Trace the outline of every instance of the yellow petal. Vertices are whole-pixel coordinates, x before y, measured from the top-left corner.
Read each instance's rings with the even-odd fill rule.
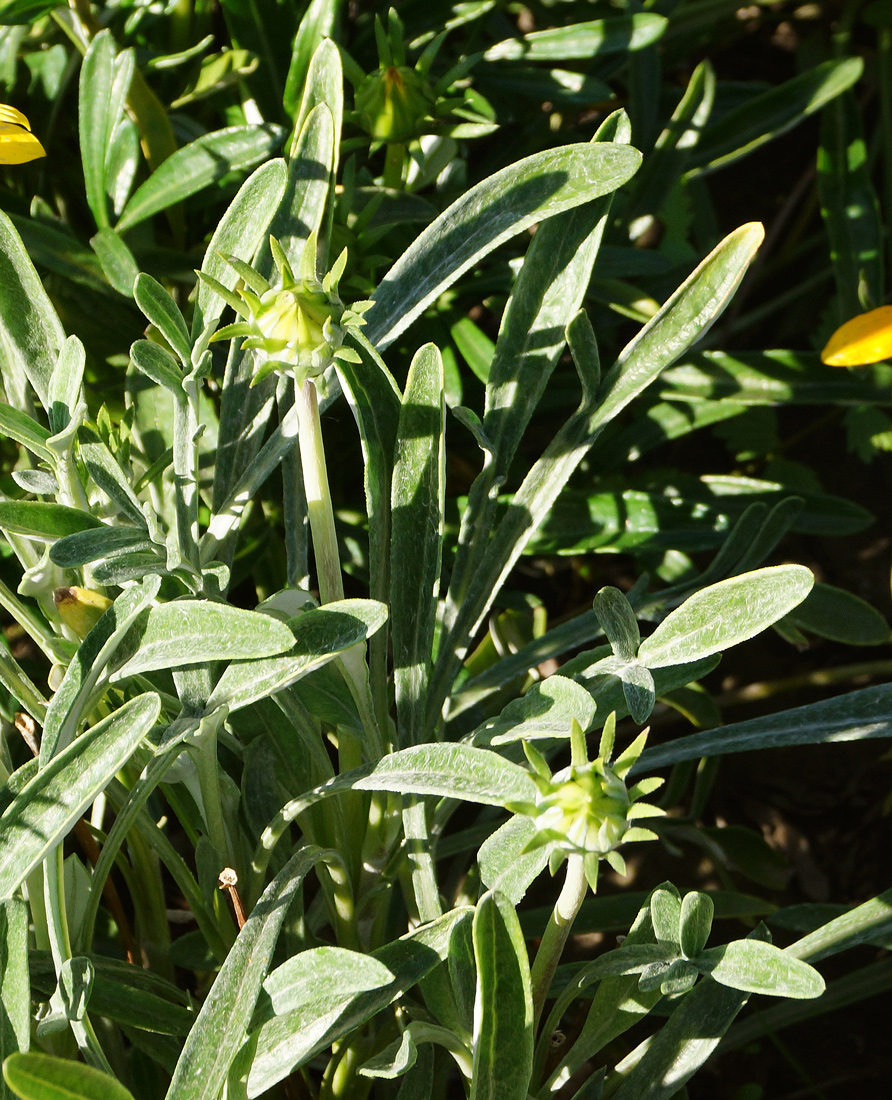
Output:
[[[834,332],[821,354],[821,361],[830,366],[856,366],[876,363],[892,357],[892,306],[883,306],[853,318]]]
[[[45,156],[45,151],[39,140],[20,126],[0,121],[0,164],[21,164]]]
[[[82,639],[92,630],[112,601],[98,592],[76,586],[57,588],[54,593],[54,602],[62,620]]]
[[[0,104],[0,122],[11,123],[22,126],[30,132],[31,128],[28,118],[15,108],[8,105]]]

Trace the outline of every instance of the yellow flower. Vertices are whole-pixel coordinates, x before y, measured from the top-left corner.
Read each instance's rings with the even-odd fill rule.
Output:
[[[821,354],[821,361],[830,366],[856,366],[872,364],[892,358],[892,306],[883,306],[851,319],[834,332]]]
[[[13,107],[0,104],[0,164],[21,164],[45,156],[45,151],[39,140],[30,131],[30,124],[26,116]]]

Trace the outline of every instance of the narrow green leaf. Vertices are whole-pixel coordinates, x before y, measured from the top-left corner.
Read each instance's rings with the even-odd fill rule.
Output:
[[[889,625],[877,609],[856,595],[834,586],[817,583],[802,603],[784,618],[783,622],[789,623],[798,629],[850,645],[883,645],[889,640],[890,630]]]
[[[143,530],[119,525],[113,526],[104,524],[101,528],[93,529],[68,536],[53,544],[50,550],[50,560],[59,567],[72,569],[104,558],[113,557],[136,550],[151,550],[153,546]]]
[[[482,881],[488,890],[497,891],[515,905],[519,905],[533,881],[542,873],[548,861],[549,855],[547,847],[539,847],[527,852],[527,846],[537,832],[534,819],[521,815],[514,815],[488,838],[478,851],[477,860]]]
[[[630,146],[601,142],[588,145],[572,145],[536,154],[506,168],[471,189],[428,226],[390,270],[376,291],[373,308],[366,315],[366,336],[376,347],[384,348],[417,317],[426,306],[468,268],[500,244],[538,222],[615,190],[635,174],[642,156]]]
[[[837,404],[841,405],[888,404],[892,373],[892,367],[882,364],[851,371],[825,366],[815,353],[780,351],[729,353],[717,351],[707,351],[702,353],[685,355],[681,363],[664,372],[660,380],[660,396],[672,399],[729,399],[742,404]]]
[[[364,463],[364,484],[369,544],[369,594],[374,599],[387,602],[390,593],[391,505],[392,471],[401,401],[399,388],[382,360],[369,343],[361,335],[349,341],[362,358],[360,364],[336,361],[337,375],[357,425]],[[388,673],[388,629],[382,629],[372,637],[369,648],[370,681],[373,693],[377,693],[379,706],[389,708],[390,702],[384,698]]]
[[[876,941],[880,937],[885,937],[892,933],[892,888],[833,919],[798,940],[787,948],[785,952],[795,958],[809,960],[815,962],[866,942]]]
[[[133,293],[137,304],[147,318],[159,331],[180,359],[184,367],[190,367],[192,345],[183,315],[165,288],[149,275],[140,272],[133,286]]]
[[[356,599],[332,602],[320,608],[307,611],[289,623],[293,633],[293,644],[287,655],[257,660],[232,662],[217,683],[207,703],[208,711],[225,704],[233,712],[288,686],[376,632],[386,621],[387,609],[382,603]]]
[[[722,581],[696,593],[663,620],[652,634],[640,644],[639,659],[651,669],[699,659],[724,650],[754,636],[782,617],[806,598],[814,582],[812,573],[803,566],[783,565],[758,570]]]
[[[322,56],[330,65],[332,61],[331,54],[338,54],[331,41],[342,0],[311,0],[302,17],[293,43],[291,60],[286,78],[283,105],[288,115],[295,116],[304,96],[312,63],[320,51],[325,51]],[[299,122],[304,122],[305,116]]]
[[[48,416],[51,432],[56,435],[66,429],[73,418],[78,405],[83,399],[83,377],[86,359],[84,346],[76,336],[70,336],[63,345],[51,377],[48,392]]]
[[[0,818],[0,898],[10,898],[28,874],[66,835],[75,822],[130,757],[157,720],[160,710],[160,700],[155,694],[145,694],[132,700],[84,733],[42,768],[15,798]]]
[[[156,1034],[182,1036],[187,1034],[196,1019],[196,1010],[187,1005],[188,999],[178,988],[156,974],[122,961],[95,956],[93,960],[94,972],[89,1001],[90,1012],[118,1023]],[[56,988],[55,968],[49,952],[32,952],[30,956],[31,979],[35,989],[49,996]]]
[[[104,492],[114,506],[125,516],[145,529],[147,525],[140,503],[127,477],[118,462],[105,443],[98,441],[80,444],[79,454],[94,484]]]
[[[682,900],[680,919],[680,943],[683,954],[689,958],[699,955],[704,949],[711,930],[714,913],[714,904],[709,895],[695,891],[689,891]]]
[[[319,848],[307,846],[298,851],[269,885],[248,917],[216,978],[180,1055],[167,1095],[167,1100],[217,1100],[250,1020],[280,932],[290,905],[306,874],[323,855]]]
[[[534,1035],[532,993],[527,950],[514,907],[498,893],[488,892],[481,899],[476,908],[473,925],[473,945],[478,977],[474,1012],[473,1071],[470,1100],[526,1100],[531,1082]]]
[[[658,212],[679,180],[710,116],[714,102],[716,79],[711,63],[706,59],[697,66],[691,76],[686,89],[665,130],[660,134],[651,153],[646,158],[641,171],[635,179],[633,195],[626,216],[630,223],[637,217]]]
[[[856,83],[862,74],[864,66],[862,58],[852,57],[839,60],[829,60],[754,98],[727,113],[711,126],[705,128],[689,162],[694,166],[692,174],[701,174],[725,165],[783,134]]]
[[[47,445],[50,433],[25,413],[4,402],[0,406],[0,433],[27,448],[37,458],[48,464],[54,462],[56,455]]]
[[[0,505],[0,527],[12,533],[46,541],[51,541],[77,532],[100,527],[102,522],[89,513],[73,508],[48,502],[24,501],[2,501]]]
[[[23,26],[34,23],[51,12],[54,8],[62,6],[61,0],[4,0],[0,5],[0,26]]]
[[[538,791],[526,770],[492,752],[464,745],[428,744],[408,748],[383,757],[369,774],[353,782],[354,789],[379,790],[458,798],[485,804],[502,806],[535,803]]]
[[[104,226],[98,233],[91,238],[90,243],[100,262],[103,271],[111,286],[119,293],[129,298],[133,298],[133,285],[139,273],[139,267],[133,254],[115,230]]]
[[[859,106],[854,92],[848,91],[836,98],[821,114],[821,139],[818,151],[818,188],[824,221],[829,239],[838,299],[836,319],[840,323],[863,311],[862,300],[878,306],[883,300],[883,284],[882,223],[877,196],[872,183]]]
[[[57,360],[65,339],[61,323],[39,278],[24,246],[9,217],[0,210],[0,328],[6,360],[3,371],[4,384],[8,396],[19,393],[18,376],[28,379],[44,409],[48,406],[48,394],[53,365]]]
[[[626,660],[632,660],[637,656],[640,639],[637,619],[627,599],[618,589],[609,586],[601,589],[596,595],[593,602],[593,608],[616,656]]]
[[[602,402],[596,418],[599,427],[611,420],[670,365],[704,335],[724,309],[736,289],[764,236],[762,225],[751,223],[736,230],[723,240],[684,282],[620,354],[604,380]]]
[[[372,952],[370,958],[393,973],[395,978],[390,984],[351,996],[333,1005],[329,991],[322,987],[322,1002],[308,1001],[301,1007],[267,1022],[249,1038],[251,1060],[245,1083],[247,1097],[252,1098],[265,1092],[283,1078],[344,1035],[357,1033],[358,1029],[423,979],[431,970],[447,957],[451,938],[456,927],[469,916],[469,909],[457,909],[399,939]]]
[[[666,17],[653,13],[642,12],[629,16],[618,16],[532,32],[517,39],[508,39],[491,47],[483,56],[486,61],[523,60],[528,61],[555,61],[598,58],[612,54],[641,49],[659,40],[668,25]]]
[[[179,398],[184,394],[182,373],[172,355],[159,345],[147,340],[138,340],[131,346],[130,355],[132,361],[137,368],[155,383],[162,386]]]
[[[687,994],[651,1040],[637,1048],[618,1066],[612,1080],[623,1082],[613,1095],[613,1100],[668,1100],[678,1092],[708,1058],[750,995],[726,987],[707,978]]]
[[[150,608],[130,631],[117,658],[121,662],[111,677],[113,681],[119,681],[140,673],[218,660],[232,660],[273,656],[291,649],[295,638],[287,625],[265,614],[210,601],[184,599],[166,603]]]
[[[5,1061],[10,1055],[28,1052],[30,1044],[30,1017],[29,1008],[31,996],[28,955],[28,933],[29,913],[27,904],[21,898],[10,898],[0,902],[0,1062]],[[11,1094],[6,1084],[2,1082],[0,1089],[1,1100],[10,1100]]]
[[[72,1060],[39,1053],[13,1054],[3,1065],[3,1074],[7,1084],[22,1100],[134,1100],[133,1095],[123,1085],[103,1071]]]
[[[396,976],[388,967],[371,955],[336,947],[324,946],[299,952],[269,974],[263,984],[263,989],[269,1000],[269,1013],[265,1009],[265,1001],[261,1006],[262,1017],[270,1018],[290,1012],[312,1002],[324,1012],[356,994],[380,988],[392,982]]]
[[[81,65],[78,106],[80,147],[87,201],[99,229],[109,227],[105,180],[106,158],[117,117],[112,117],[112,93],[115,75],[116,46],[110,30],[99,31],[92,40]]]
[[[665,883],[653,891],[650,897],[650,913],[654,934],[659,942],[678,946],[680,941],[681,900],[675,886]]]
[[[803,999],[818,997],[824,992],[825,984],[819,972],[807,963],[768,943],[753,939],[741,939],[700,953],[693,961],[701,971],[709,973],[714,980],[726,986],[747,992]]]
[[[391,632],[393,640],[394,681],[398,720],[398,745],[418,744],[423,738],[426,691],[430,672],[440,580],[445,486],[445,431],[444,372],[441,354],[433,344],[427,344],[416,353],[411,364],[400,411],[393,472],[391,576]]]
[[[332,113],[327,104],[321,102],[311,111],[295,141],[288,164],[287,188],[270,225],[270,234],[278,240],[294,271],[299,271],[305,242],[312,232],[322,232],[324,214],[331,187],[336,159],[335,128]],[[264,246],[259,263],[261,269],[268,260],[268,246]]]
[[[155,214],[189,197],[234,171],[249,168],[268,158],[281,141],[283,133],[279,127],[264,125],[260,126],[234,126],[204,135],[169,156],[136,191],[128,202],[117,225],[117,231],[123,232]]]
[[[637,724],[642,725],[647,721],[655,705],[656,691],[654,679],[649,669],[637,660],[632,660],[619,671],[623,693],[630,716]]]
[[[775,747],[892,737],[892,685],[883,685],[864,689],[817,703],[679,738],[670,743],[645,750],[634,769],[635,773],[691,759],[728,753]]]

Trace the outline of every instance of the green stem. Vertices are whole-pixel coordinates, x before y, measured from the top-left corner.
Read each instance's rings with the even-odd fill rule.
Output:
[[[72,953],[65,901],[63,852],[61,842],[44,862],[44,901],[50,947],[58,982],[63,964],[72,958]],[[88,1016],[84,1014],[80,1020],[69,1019],[70,1027],[80,1050],[89,1063],[112,1076],[113,1072],[103,1052]]]
[[[295,404],[298,420],[298,438],[306,502],[312,538],[320,600],[323,605],[344,599],[343,585],[316,391],[314,383],[308,379],[295,393]],[[342,654],[339,663],[346,673],[347,683],[356,704],[369,742],[367,749],[369,754],[383,755],[383,742],[377,723],[369,686],[364,643]]]
[[[565,882],[545,930],[531,970],[534,1016],[534,1031],[538,1026],[551,983],[573,923],[585,898],[588,886],[583,867],[583,857],[575,854],[568,856]]]
[[[323,604],[344,599],[344,595],[334,519],[327,473],[316,389],[313,381],[307,380],[300,388],[296,388],[295,399],[299,425],[298,436],[307,506],[312,536],[320,598]]]

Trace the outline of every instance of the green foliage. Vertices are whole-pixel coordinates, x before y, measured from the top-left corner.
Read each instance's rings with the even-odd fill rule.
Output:
[[[868,602],[792,563],[805,536],[857,535],[873,521],[858,494],[823,482],[795,447],[814,432],[869,461],[888,447],[889,366],[854,374],[821,366],[788,317],[805,306],[816,331],[884,298],[882,207],[856,96],[864,67],[845,29],[832,45],[816,34],[800,70],[774,85],[729,83],[702,53],[710,33],[743,34],[732,5],[569,5],[401,4],[399,13],[354,12],[341,3],[222,2],[218,20],[208,5],[0,3],[0,79],[27,107],[48,159],[6,172],[0,195],[0,603],[28,646],[0,648],[0,1040],[4,1097],[169,1100],[293,1095],[296,1074],[316,1097],[547,1098],[578,1081],[576,1100],[670,1100],[714,1051],[752,995],[823,1004],[822,957],[889,937],[888,896],[823,914],[795,944],[778,948],[760,923],[775,903],[740,894],[737,870],[768,896],[785,870],[759,834],[709,820],[705,807],[722,754],[892,736],[890,689],[881,685],[725,724],[709,676],[729,648],[762,646],[769,626],[790,643],[886,644],[890,627]],[[820,114],[816,199],[827,230],[797,227],[725,224],[727,177],[812,114]],[[651,854],[689,849],[713,862],[722,891],[656,886]],[[645,748],[644,724],[666,702],[703,728]],[[578,965],[559,966],[572,933],[622,930],[623,942]],[[541,596],[546,554],[572,564],[573,604]],[[628,591],[594,578],[594,554],[623,552],[638,578]],[[645,888],[617,900],[594,890],[621,885],[631,840]],[[877,79],[889,91],[892,38],[876,29]],[[887,196],[892,163],[885,116],[878,146]],[[168,912],[179,907],[194,925],[172,940]],[[728,916],[748,921],[748,936],[712,927]],[[865,991],[890,980],[871,968]],[[649,1016],[649,1039],[628,1032]]]

